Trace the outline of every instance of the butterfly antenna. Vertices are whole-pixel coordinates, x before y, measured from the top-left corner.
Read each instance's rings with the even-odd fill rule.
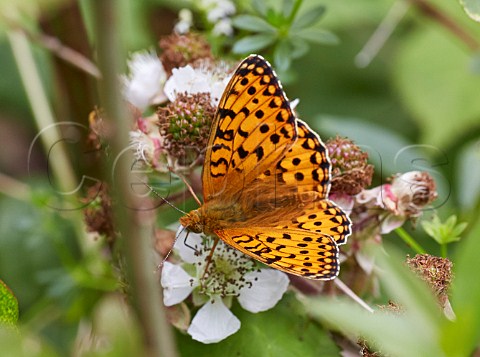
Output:
[[[179,212],[185,215],[187,213],[174,205],[165,198],[158,193],[154,188],[147,183],[146,182],[142,182],[145,186],[151,190],[154,194],[164,202]]]
[[[187,181],[185,177],[181,174],[173,171],[171,167],[170,166],[169,170],[180,178],[184,183],[193,197],[195,199],[199,206],[202,206],[202,204],[198,197],[191,186]]]
[[[177,241],[181,234],[185,231],[186,227],[183,227],[182,225],[182,229],[175,236],[173,244],[171,248],[162,260],[158,267],[159,270],[163,265],[165,261],[166,261],[173,250],[174,247]],[[187,236],[186,234],[185,240],[187,239],[189,232],[187,232]]]

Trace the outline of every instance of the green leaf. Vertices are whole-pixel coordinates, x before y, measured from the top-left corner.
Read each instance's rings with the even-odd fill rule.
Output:
[[[294,33],[294,35],[308,41],[320,44],[335,45],[339,43],[339,40],[337,36],[331,32],[324,30],[316,28],[308,28],[310,29],[305,29]]]
[[[445,148],[470,131],[477,127],[480,110],[479,90],[480,86],[480,76],[474,76],[470,71],[471,56],[459,46],[457,40],[432,27],[423,27],[403,40],[403,45],[398,49],[397,60],[393,65],[394,82],[407,109],[409,109],[421,132],[420,142]]]
[[[325,6],[321,5],[310,9],[309,9],[303,13],[295,19],[292,25],[292,29],[302,29],[310,26],[317,22],[322,16],[323,15],[325,11]]]
[[[468,16],[475,21],[480,22],[480,1],[476,0],[460,0],[460,3],[463,7]]]
[[[480,199],[480,142],[473,142],[473,143],[466,145],[459,153],[457,161],[457,166],[455,172],[457,172],[456,178],[456,182],[459,204],[465,209],[472,209]]]
[[[450,216],[446,221],[442,223],[438,217],[439,216],[434,215],[431,221],[422,221],[422,226],[427,234],[434,239],[437,243],[442,244],[446,244],[460,240],[460,235],[465,229],[467,225],[465,222],[457,224],[457,217],[454,215]]]
[[[455,323],[445,323],[441,340],[445,350],[449,353],[448,356],[471,356],[480,339],[480,285],[478,282],[478,273],[480,270],[480,260],[477,255],[480,251],[480,220],[476,217],[477,220],[469,235],[462,240],[454,260],[454,277],[455,275],[454,288],[451,294],[451,303],[456,315]]]
[[[297,58],[301,57],[307,53],[310,47],[308,43],[304,40],[300,38],[289,40],[292,47],[291,57],[293,58]]]
[[[235,43],[232,49],[233,53],[243,54],[257,51],[262,49],[272,44],[276,40],[276,35],[272,34],[259,34],[257,35],[247,36],[241,39]]]
[[[476,52],[472,57],[470,64],[470,68],[473,74],[480,75],[480,53]]]
[[[252,6],[255,11],[259,14],[263,16],[266,16],[268,11],[266,4],[267,3],[263,0],[252,0],[251,3]]]
[[[275,357],[279,356],[298,357],[309,356],[338,357],[340,352],[338,348],[331,339],[329,333],[307,316],[301,305],[292,294],[287,294],[274,308],[265,312],[253,314],[242,309],[235,305],[232,312],[241,320],[241,328],[237,333],[218,343],[209,345],[205,345],[192,340],[189,335],[177,335],[178,344],[182,356],[210,357],[239,356],[256,356]]]
[[[250,15],[240,15],[233,18],[232,21],[233,25],[237,28],[257,32],[263,32],[272,33],[276,32],[276,28],[263,19],[259,17]]]
[[[275,48],[274,53],[274,61],[276,69],[280,72],[284,72],[285,71],[290,67],[291,61],[291,47],[289,43],[289,42],[284,40],[284,41],[279,42]]]
[[[282,12],[284,17],[288,19],[291,15],[294,8],[295,2],[300,0],[283,0],[282,7]]]
[[[18,302],[14,294],[2,280],[0,280],[0,328],[2,324],[11,325],[15,325],[18,319],[19,310],[18,306]]]
[[[346,300],[318,299],[312,300],[308,308],[313,316],[326,321],[342,332],[364,337],[387,355],[398,356],[445,356],[442,352],[439,345],[440,323],[440,311],[433,295],[425,283],[418,278],[402,264],[404,257],[390,248],[388,254],[377,254],[379,265],[379,275],[383,286],[387,289],[390,299],[404,308],[401,314],[386,313],[379,311],[371,313],[361,308],[355,303]]]

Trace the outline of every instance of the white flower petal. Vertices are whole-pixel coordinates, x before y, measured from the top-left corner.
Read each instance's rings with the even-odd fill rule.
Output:
[[[224,35],[229,36],[233,34],[233,31],[232,22],[230,18],[224,18],[217,21],[212,30],[212,33],[217,36]]]
[[[195,263],[204,258],[195,255],[196,249],[200,250],[202,247],[202,238],[200,234],[194,233],[189,231],[180,225],[177,231],[176,236],[176,241],[174,245],[174,249],[176,249],[182,260],[186,262],[191,264]]]
[[[287,275],[279,271],[271,269],[261,269],[260,272],[252,272],[245,275],[246,280],[252,283],[251,287],[246,286],[240,290],[239,302],[244,309],[253,313],[265,311],[275,306],[287,289],[289,282]]]
[[[300,100],[301,99],[297,98],[291,101],[290,102],[290,106],[292,110],[296,108],[300,101]]]
[[[392,214],[388,214],[386,218],[384,220],[381,225],[381,230],[380,234],[386,234],[401,226],[402,226],[406,219],[406,217],[404,216],[399,216]]]
[[[161,277],[161,284],[164,289],[163,298],[165,306],[171,306],[179,303],[189,296],[193,290],[198,285],[198,281],[185,272],[185,270],[179,266],[168,262],[164,262]]]
[[[175,68],[172,70],[172,74],[165,84],[164,92],[169,100],[173,102],[176,99],[177,93],[182,93],[186,92],[190,94],[194,94],[204,92],[210,92],[209,79],[207,75],[198,70],[196,70],[189,65],[179,68]]]
[[[218,342],[233,334],[239,330],[240,326],[240,322],[224,304],[220,298],[216,298],[208,302],[199,310],[193,319],[190,326],[187,331],[192,337],[194,339],[206,344]]]
[[[153,100],[156,98],[160,98],[163,91],[163,86],[166,80],[166,73],[162,64],[157,55],[153,52],[139,52],[132,54],[131,59],[128,63],[129,71],[129,76],[124,78],[124,87],[123,92],[125,99],[143,111],[148,105],[153,104]]]
[[[173,102],[175,100],[178,93],[196,94],[197,93],[209,93],[211,98],[211,102],[213,106],[217,106],[218,102],[222,95],[230,78],[230,75],[225,75],[224,71],[218,70],[223,74],[220,76],[216,75],[215,71],[212,71],[207,68],[194,68],[189,65],[179,68],[175,68],[172,70],[172,74],[165,84],[164,91],[168,99]]]
[[[334,194],[329,195],[329,199],[335,203],[348,215],[350,215],[351,211],[352,211],[355,201],[353,197],[349,195],[345,194],[338,194],[334,193]]]
[[[355,196],[356,201],[360,204],[365,204],[371,201],[377,201],[378,197],[381,196],[382,187],[380,186],[374,187],[376,188],[361,191],[358,195]]]

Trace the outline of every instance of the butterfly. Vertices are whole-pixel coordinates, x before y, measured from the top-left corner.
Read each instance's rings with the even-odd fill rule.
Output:
[[[232,247],[269,266],[284,272],[312,279],[327,280],[335,278],[339,272],[338,245],[344,244],[351,231],[351,222],[341,208],[328,199],[330,184],[331,166],[326,148],[316,133],[305,123],[297,118],[271,65],[259,55],[251,55],[240,63],[228,84],[219,103],[211,128],[202,173],[203,194],[204,204],[180,218],[180,223],[190,231],[217,237]]]

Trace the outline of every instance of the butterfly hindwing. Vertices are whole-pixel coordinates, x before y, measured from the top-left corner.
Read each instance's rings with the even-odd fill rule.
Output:
[[[298,228],[303,230],[325,234],[335,240],[336,244],[340,245],[345,243],[347,238],[351,232],[351,222],[348,216],[334,203],[329,200],[324,199],[322,200],[317,200],[305,206],[302,212],[292,219],[292,224]]]
[[[313,279],[330,280],[337,276],[339,269],[337,246],[333,239],[321,233],[309,232],[293,228],[285,229],[272,229],[266,230],[262,227],[250,227],[248,228],[240,228],[226,229],[215,232],[221,239],[230,245],[255,259],[281,271]]]
[[[220,196],[232,196],[240,191],[264,171],[275,164],[294,143],[297,135],[296,120],[288,101],[277,78],[270,65],[261,56],[251,55],[240,64],[229,83],[222,97],[212,126],[204,164],[203,178],[204,201]]]

